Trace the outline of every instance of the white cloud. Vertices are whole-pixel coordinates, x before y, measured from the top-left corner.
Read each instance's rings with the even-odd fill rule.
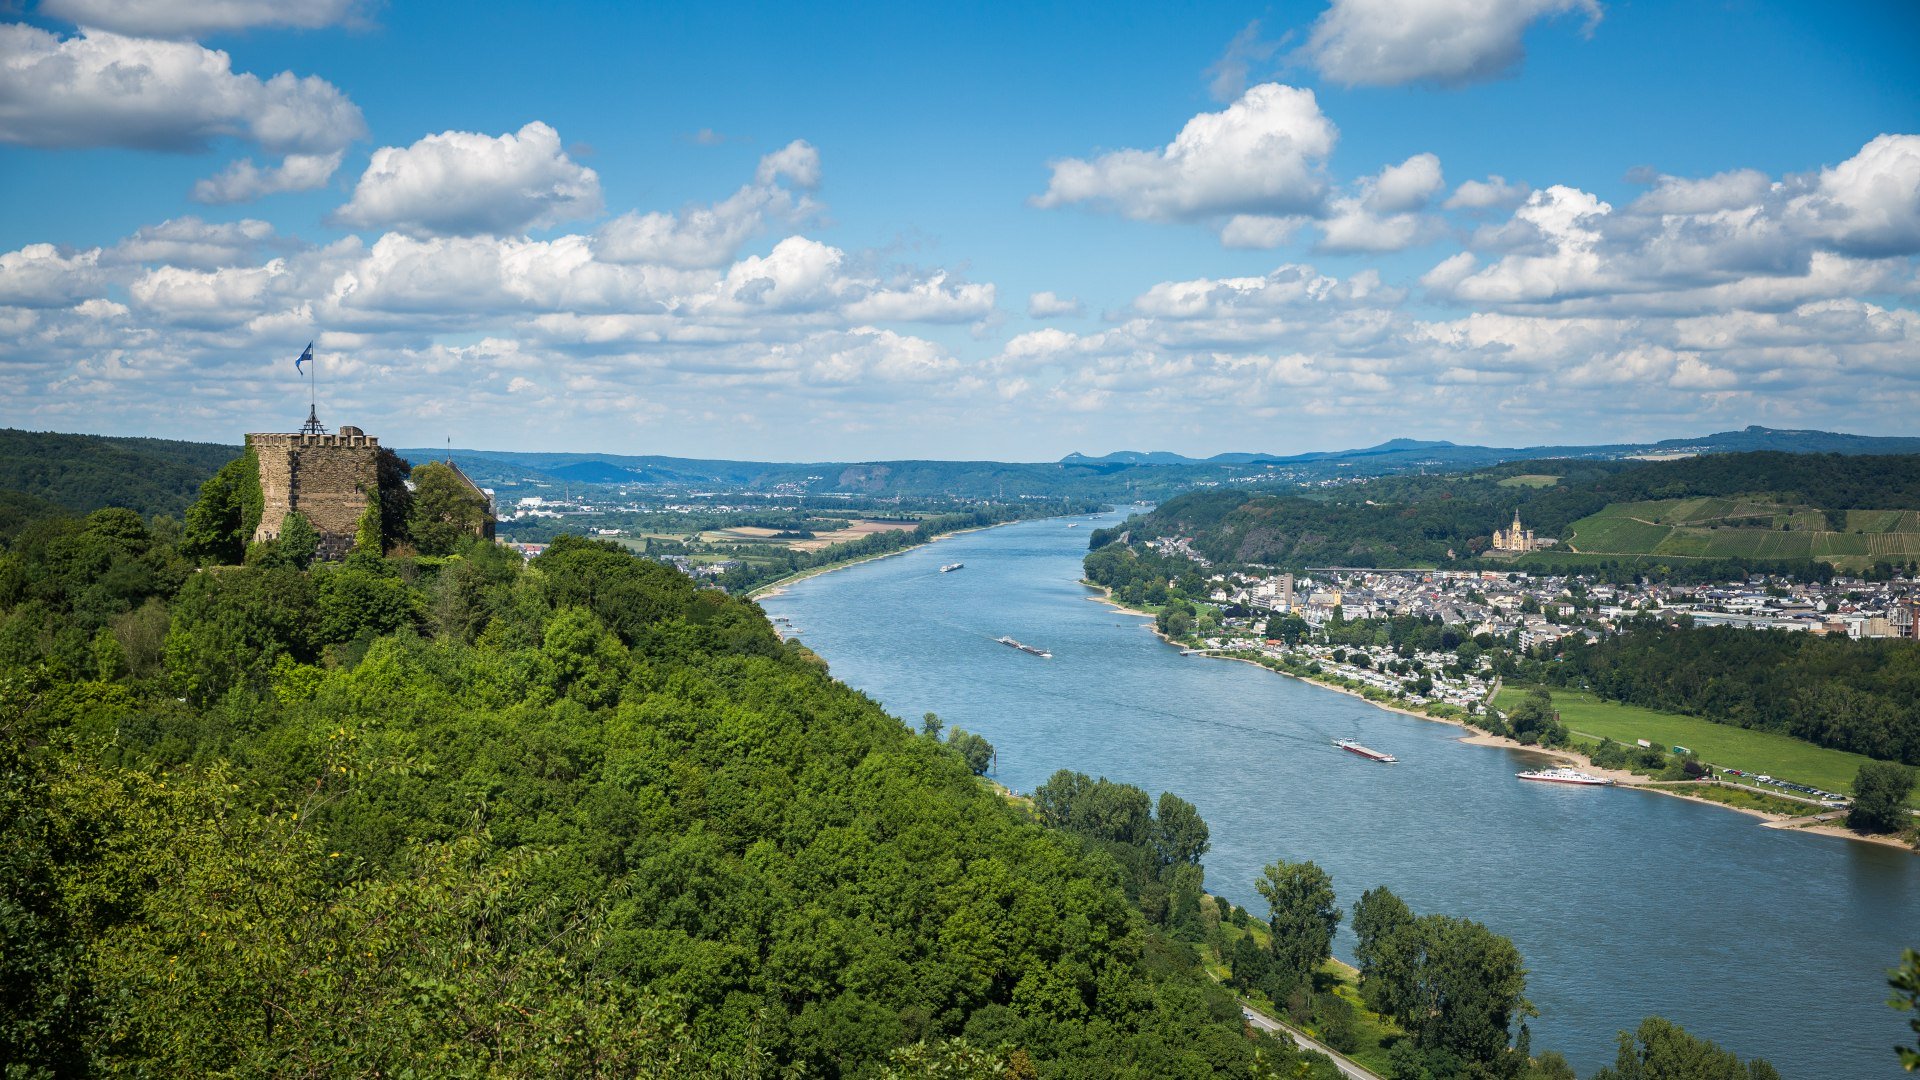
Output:
[[[197,182],[192,192],[194,201],[209,204],[228,204],[249,201],[268,195],[312,190],[325,186],[341,163],[343,151],[328,154],[288,155],[277,167],[262,169],[250,159],[237,159],[220,173]]]
[[[1657,176],[1646,194],[1620,210],[1575,187],[1557,186],[1534,192],[1507,222],[1475,233],[1472,250],[1448,257],[1421,280],[1435,295],[1469,304],[1551,306],[1557,310],[1681,313],[1730,307],[1778,310],[1820,299],[1919,290],[1908,258],[1920,252],[1920,136],[1882,135],[1837,166],[1776,181],[1754,170],[1734,170],[1703,178]],[[1500,253],[1489,263],[1480,257],[1490,250]]]
[[[1652,214],[1697,214],[1755,206],[1766,198],[1772,186],[1768,176],[1756,170],[1742,169],[1698,179],[1660,175],[1648,193],[1635,200],[1631,208],[1636,212]]]
[[[260,248],[274,239],[275,231],[269,222],[255,219],[213,224],[192,215],[141,228],[110,250],[111,259],[119,264],[158,263],[204,269],[235,265],[254,260]]]
[[[1319,208],[1324,192],[1323,164],[1337,138],[1336,126],[1321,113],[1312,91],[1271,83],[1251,87],[1240,99],[1220,112],[1202,113],[1189,120],[1171,143],[1158,150],[1119,150],[1088,160],[1071,158],[1054,161],[1048,191],[1032,200],[1042,208],[1087,202],[1141,220],[1192,220],[1232,214],[1280,215],[1311,212]]]
[[[572,160],[562,148],[556,130],[535,120],[515,132],[496,137],[452,130],[423,138],[408,147],[384,147],[376,150],[349,203],[336,212],[337,221],[352,226],[393,228],[413,236],[512,234],[598,213],[602,204],[598,174]]]
[[[989,283],[949,284],[944,273],[936,273],[922,281],[912,283],[903,288],[877,290],[847,305],[845,310],[848,317],[863,321],[967,322],[987,316],[994,309],[995,287]]]
[[[251,74],[232,72],[229,54],[190,43],[143,39],[90,30],[66,39],[24,24],[0,25],[0,142],[41,147],[113,146],[166,151],[196,151],[222,138],[238,138],[277,154],[324,154],[339,150],[366,133],[361,112],[338,88],[316,77],[301,78],[284,71],[264,81]]]
[[[763,156],[756,171],[756,183],[762,186],[771,186],[784,177],[800,190],[810,191],[818,187],[821,175],[820,159],[817,150],[805,140],[794,140],[782,149]]]
[[[1400,164],[1386,167],[1371,183],[1365,199],[1366,208],[1377,213],[1400,213],[1424,208],[1434,194],[1444,188],[1445,183],[1438,157],[1431,153],[1420,153]]]
[[[106,278],[99,267],[101,252],[98,248],[64,255],[53,244],[30,244],[19,250],[0,254],[0,304],[32,308],[67,306],[95,294],[105,286]]]
[[[1868,142],[1853,158],[1820,173],[1814,193],[1795,199],[1789,211],[1809,229],[1845,253],[1874,257],[1920,254],[1920,135],[1883,134]]]
[[[1029,317],[1040,319],[1063,317],[1078,317],[1084,313],[1084,306],[1080,299],[1062,296],[1051,291],[1040,291],[1030,294],[1027,309]]]
[[[1288,241],[1309,219],[1302,216],[1242,215],[1234,215],[1221,227],[1220,238],[1222,245],[1229,248],[1252,249],[1272,249]]]
[[[133,35],[172,38],[192,38],[215,32],[230,32],[256,27],[318,28],[357,19],[361,0],[40,0],[38,14],[84,26]]]
[[[1598,0],[1333,0],[1328,10],[1320,16],[1302,53],[1325,77],[1347,85],[1398,85],[1417,81],[1452,86],[1488,81],[1514,72],[1524,59],[1523,35],[1530,25],[1541,18],[1574,12],[1584,13],[1589,33],[1603,11]]]
[[[1420,212],[1445,185],[1438,157],[1430,153],[1421,153],[1400,164],[1385,167],[1377,176],[1364,178],[1356,184],[1356,194],[1331,200],[1327,217],[1320,224],[1322,235],[1314,248],[1319,251],[1345,253],[1383,253],[1404,250],[1436,239],[1444,229],[1437,219]]]
[[[1485,181],[1471,180],[1462,183],[1443,205],[1444,209],[1482,210],[1516,205],[1526,198],[1530,190],[1524,182],[1509,183],[1503,176],[1491,175]]]
[[[733,260],[744,243],[775,221],[794,225],[815,215],[819,206],[803,195],[797,197],[779,182],[784,179],[803,191],[817,186],[819,179],[818,153],[804,141],[797,140],[781,150],[761,158],[754,183],[743,187],[727,199],[707,207],[686,207],[677,213],[661,211],[626,213],[602,226],[595,235],[596,254],[607,261],[662,264],[685,268],[718,267]]]

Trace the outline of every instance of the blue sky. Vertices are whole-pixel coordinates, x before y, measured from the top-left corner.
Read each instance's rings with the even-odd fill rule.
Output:
[[[1920,401],[1920,63],[1920,9],[1908,2],[1852,5],[1526,0],[1370,0],[1171,9],[1147,5],[929,13],[895,5],[639,10],[634,6],[365,5],[346,0],[57,0],[29,5],[0,30],[0,424],[218,440],[298,422],[304,395],[290,362],[310,337],[322,359],[323,420],[357,423],[390,442],[771,458],[1054,457],[1071,450],[1298,451],[1412,436],[1510,444],[1668,437],[1757,423],[1910,435]]]

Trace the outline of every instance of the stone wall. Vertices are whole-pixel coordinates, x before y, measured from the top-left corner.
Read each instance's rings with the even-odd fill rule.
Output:
[[[245,441],[258,460],[264,507],[261,520],[252,539],[256,542],[278,538],[287,515],[296,510],[306,515],[320,535],[322,557],[341,558],[352,548],[361,517],[378,485],[378,439],[349,428],[336,435],[249,433]]]

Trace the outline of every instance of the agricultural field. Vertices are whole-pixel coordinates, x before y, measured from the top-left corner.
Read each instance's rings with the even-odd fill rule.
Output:
[[[757,526],[737,526],[703,531],[698,536],[698,542],[708,544],[756,545],[773,544],[797,551],[810,552],[877,533],[913,529],[918,521],[896,520],[873,520],[854,518],[834,521],[839,527],[831,529],[813,528],[811,537],[796,536],[782,530]]]
[[[1847,511],[1844,531],[1832,530],[1826,512],[1813,507],[1780,503],[1759,497],[1697,498],[1614,504],[1571,525],[1563,546],[1571,552],[1594,555],[1643,555],[1682,559],[1741,558],[1760,560],[1814,560],[1827,562],[1843,570],[1862,570],[1879,561],[1904,562],[1920,558],[1920,512],[1907,510]]]
[[[1556,475],[1538,474],[1521,474],[1499,480],[1497,486],[1506,487],[1548,488],[1557,485],[1561,477]]]
[[[1676,745],[1689,747],[1705,762],[1754,774],[1766,774],[1829,791],[1850,792],[1858,767],[1872,760],[1864,755],[1820,747],[1786,735],[1719,724],[1705,719],[1608,701],[1582,692],[1552,689],[1554,704],[1566,726],[1576,733],[1630,745],[1643,738],[1667,751]],[[1504,710],[1519,706],[1526,688],[1504,687],[1494,704]],[[1912,802],[1920,809],[1920,791]]]

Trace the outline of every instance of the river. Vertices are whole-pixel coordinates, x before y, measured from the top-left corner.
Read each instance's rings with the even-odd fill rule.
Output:
[[[1187,797],[1210,825],[1213,846],[1205,861],[1209,889],[1263,915],[1253,882],[1267,862],[1311,859],[1330,872],[1348,913],[1334,951],[1351,960],[1350,905],[1367,887],[1387,885],[1419,911],[1468,916],[1511,938],[1528,961],[1534,1047],[1562,1051],[1583,1075],[1613,1061],[1618,1032],[1658,1013],[1745,1056],[1766,1056],[1790,1079],[1898,1076],[1893,1046],[1908,1037],[1904,1016],[1887,1007],[1885,973],[1904,947],[1920,947],[1920,857],[1875,845],[1768,830],[1746,815],[1647,792],[1519,783],[1512,774],[1535,759],[1520,752],[1461,744],[1459,729],[1378,709],[1358,699],[1237,662],[1183,656],[1151,634],[1145,621],[1096,602],[1077,580],[1089,530],[1121,519],[1116,513],[1095,519],[1031,521],[968,534],[800,582],[761,602],[770,615],[785,616],[838,677],[917,725],[924,711],[984,736],[998,749],[996,778],[1025,793],[1062,767]],[[1400,757],[1397,765],[1372,764],[1329,745],[1347,735]],[[995,643],[1002,634],[1052,650],[1050,661]],[[939,565],[957,560],[966,569],[942,575]]]

